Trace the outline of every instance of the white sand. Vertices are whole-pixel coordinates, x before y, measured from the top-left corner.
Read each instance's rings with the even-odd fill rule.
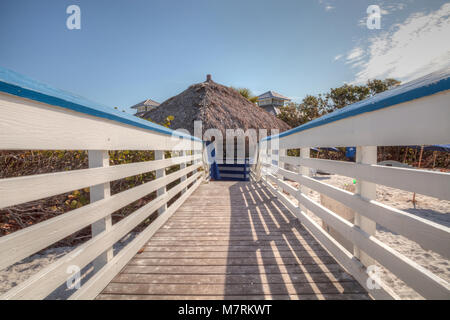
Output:
[[[431,197],[416,194],[416,206],[414,207],[412,201],[413,193],[380,185],[377,185],[377,201],[395,208],[403,210],[409,213],[445,226],[450,228],[450,201],[439,200]],[[420,265],[429,270],[446,281],[450,282],[450,261],[438,254],[424,249],[414,242],[402,236],[392,232],[381,226],[377,225],[376,237],[383,242]],[[390,272],[380,265],[382,272],[381,279],[390,287],[403,299],[423,299],[421,296]],[[342,188],[346,185],[353,183],[353,179],[346,177],[335,175],[317,175],[315,178],[323,182]],[[314,191],[309,191],[309,196],[314,200],[320,203],[320,194]],[[321,220],[316,215],[311,215],[321,226]],[[291,182],[294,186],[298,187],[297,183]]]

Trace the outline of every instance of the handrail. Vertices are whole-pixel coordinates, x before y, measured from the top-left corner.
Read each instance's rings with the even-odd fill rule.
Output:
[[[79,270],[93,262],[95,275],[77,291],[72,298],[94,298],[106,285],[105,279],[112,279],[163,224],[204,180],[203,142],[198,138],[104,107],[72,94],[53,88],[7,70],[0,68],[0,150],[88,150],[89,169],[84,169],[0,179],[0,208],[11,206],[89,187],[91,202],[83,206],[0,238],[0,269],[7,267],[45,248],[90,225],[93,237],[1,296],[0,299],[43,299],[74,275],[66,271],[75,265]],[[154,152],[156,160],[109,166],[109,150],[145,150]],[[110,195],[110,182],[116,180],[147,173],[156,172],[156,179],[115,194]],[[152,193],[156,192],[156,198],[116,223],[112,223],[112,213]],[[153,213],[157,217],[125,247],[115,254],[112,249],[116,243],[149,218]],[[166,169],[179,164],[179,170],[166,175]],[[168,152],[172,153],[169,159],[163,155]]]
[[[439,253],[450,260],[450,247],[446,244],[449,240],[449,228],[408,213],[402,210],[396,209],[373,200],[365,199],[361,196],[309,177],[305,175],[298,174],[278,167],[278,173],[284,177],[297,182],[313,190],[337,200],[350,208],[383,226],[389,229],[417,242],[424,247]]]
[[[427,249],[437,252],[446,258],[450,258],[450,228],[427,220],[376,201],[376,184],[419,193],[445,200],[450,200],[450,174],[425,170],[386,167],[377,165],[377,145],[401,146],[406,145],[441,144],[450,142],[450,69],[446,69],[347,107],[288,131],[260,140],[258,161],[251,174],[253,180],[262,181],[299,219],[311,232],[375,299],[398,298],[396,294],[381,281],[379,289],[368,288],[367,284],[368,276],[365,269],[378,262],[425,298],[450,299],[450,284],[446,281],[375,238],[376,223],[406,237]],[[356,146],[356,163],[330,160],[312,159],[308,156],[312,147],[339,147]],[[356,192],[352,193],[310,177],[309,167],[357,179]],[[310,198],[307,190],[313,190],[344,205],[354,213],[354,222],[348,221],[332,210]],[[314,214],[342,237],[336,239],[333,233],[329,233],[310,218],[310,214]],[[288,149],[300,149],[300,157],[286,155]],[[343,238],[353,244],[353,250],[340,244]],[[295,188],[284,180],[296,181],[300,188]]]
[[[6,207],[39,199],[91,186],[149,172],[154,170],[163,169],[169,166],[180,164],[201,159],[201,155],[177,157],[160,160],[149,161],[134,163],[105,167],[76,170],[46,174],[42,174],[13,178],[0,179],[0,192],[3,196],[0,200],[0,208]],[[20,194],[16,190],[21,190]]]

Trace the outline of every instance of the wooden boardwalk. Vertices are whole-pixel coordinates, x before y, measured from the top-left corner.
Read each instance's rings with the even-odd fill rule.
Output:
[[[96,299],[370,299],[364,289],[336,262],[298,221],[295,216],[264,187],[260,184],[241,182],[210,182],[199,187],[133,259],[126,266]]]

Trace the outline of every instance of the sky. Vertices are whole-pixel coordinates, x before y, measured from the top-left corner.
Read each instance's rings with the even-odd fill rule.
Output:
[[[219,0],[0,0],[0,66],[108,106],[132,112],[129,107],[148,98],[161,102],[183,91],[191,84],[204,81],[208,73],[214,81],[225,85],[249,88],[256,96],[272,89],[298,102],[308,94],[317,94],[346,83],[359,84],[371,79],[395,78],[405,82],[439,69],[450,67],[450,2],[434,0],[367,1],[363,0]],[[68,29],[66,22],[70,15],[65,11],[70,4],[80,7],[80,29]],[[368,18],[367,8],[371,5],[378,5],[380,9],[380,29],[368,29],[366,22]]]

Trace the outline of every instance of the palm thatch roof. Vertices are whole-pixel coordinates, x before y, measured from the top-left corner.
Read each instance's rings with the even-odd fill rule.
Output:
[[[268,135],[271,129],[278,129],[280,133],[289,129],[289,125],[272,115],[242,96],[239,92],[234,89],[214,82],[209,76],[205,82],[192,85],[187,89],[181,93],[165,101],[156,109],[147,112],[141,117],[148,118],[155,122],[164,123],[168,116],[175,116],[170,127],[173,129],[187,129],[192,134],[194,134],[194,121],[202,121],[203,129],[203,133],[209,128],[219,129],[225,138],[225,130],[228,129],[268,129]]]

